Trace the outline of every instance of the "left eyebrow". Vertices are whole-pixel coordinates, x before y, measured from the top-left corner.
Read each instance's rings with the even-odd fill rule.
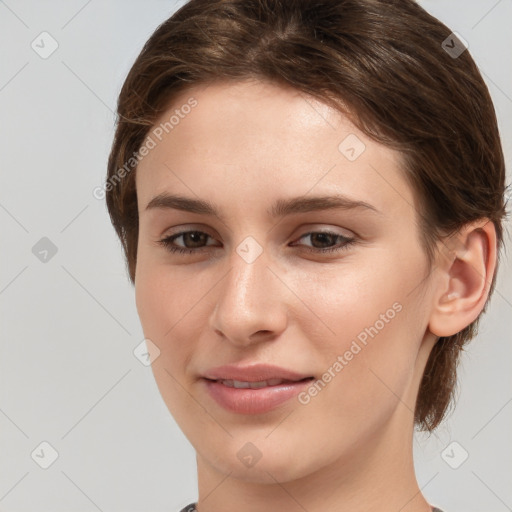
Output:
[[[270,217],[274,218],[283,217],[294,214],[337,209],[346,210],[363,210],[368,211],[382,215],[382,213],[374,206],[366,202],[353,199],[343,195],[337,195],[333,196],[324,196],[298,197],[287,199],[278,199],[267,212]],[[224,219],[219,210],[215,205],[208,201],[184,196],[165,193],[161,193],[150,200],[145,210],[158,208],[159,209],[175,209],[200,214],[215,216],[222,220]]]
[[[343,195],[336,195],[334,196],[322,196],[300,197],[288,199],[278,199],[268,213],[272,217],[283,217],[291,214],[300,213],[305,213],[315,211],[338,209],[347,210],[365,210],[380,214],[382,214],[375,206],[363,201],[353,199]]]

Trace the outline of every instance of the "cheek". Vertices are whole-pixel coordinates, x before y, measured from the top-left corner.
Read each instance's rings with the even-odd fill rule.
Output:
[[[175,313],[177,304],[173,303],[172,298],[176,295],[166,293],[166,284],[165,280],[159,278],[159,273],[144,266],[138,264],[136,276],[135,290],[136,306],[145,336],[160,342],[159,347],[166,333],[172,325],[170,317]]]
[[[398,271],[394,267],[392,255],[375,251],[374,257],[358,260],[354,257],[340,265],[326,266],[320,273],[317,268],[314,274],[302,274],[296,279],[294,288],[305,304],[311,308],[311,313],[301,319],[308,322],[310,332],[315,322],[324,332],[323,347],[327,338],[334,341],[334,345],[348,343],[359,336],[362,341],[369,336],[368,329],[375,333],[374,327],[382,334],[390,331],[389,325],[402,322],[398,310],[404,309],[410,303],[412,295],[409,295],[415,278],[419,273],[413,265],[403,267]]]
[[[139,242],[135,284],[135,296],[137,309],[145,335],[149,338],[153,337],[163,343],[169,338],[179,320],[183,319],[192,306],[188,304],[199,299],[201,290],[187,282],[183,277],[184,272],[178,267],[172,267],[162,262],[158,251]]]
[[[160,356],[153,362],[152,366],[158,385],[165,381],[167,387],[179,388],[172,376],[183,385],[190,377],[188,371],[191,362],[197,355],[199,342],[207,327],[208,314],[214,306],[213,294],[208,292],[215,282],[198,272],[187,271],[186,266],[170,265],[142,254],[137,263],[137,270],[135,288],[136,306],[145,337],[154,342],[160,350]]]
[[[324,271],[316,280],[303,279],[299,284],[301,297],[306,297],[316,315],[307,315],[308,320],[302,319],[302,330],[309,333],[308,340],[315,345],[315,351],[323,356],[325,379],[334,383],[326,385],[331,391],[324,394],[325,398],[343,404],[345,410],[359,411],[364,415],[363,409],[374,403],[377,408],[397,402],[396,394],[402,397],[413,377],[415,362],[425,329],[422,322],[421,301],[417,293],[411,293],[420,282],[424,269],[421,253],[410,254],[410,259],[396,268],[395,254],[382,252],[370,260],[360,261]]]
[[[142,253],[138,260],[135,287],[135,295],[137,310],[145,337],[149,339],[159,347],[160,354],[153,364],[153,371],[158,370],[159,374],[166,369],[174,376],[180,368],[184,367],[183,362],[191,348],[191,343],[187,340],[180,341],[180,334],[190,315],[193,311],[193,305],[198,299],[200,290],[187,288],[186,283],[182,283],[179,276],[179,272],[171,272],[155,262],[150,262]]]
[[[171,273],[156,265],[146,265],[143,259],[139,264],[135,288],[136,301],[137,309],[145,337],[149,339],[159,347],[160,355],[150,364],[153,374],[163,400],[175,420],[180,424],[185,424],[192,417],[201,415],[201,409],[194,410],[195,403],[183,389],[186,379],[184,372],[191,358],[194,348],[190,331],[186,336],[184,331],[187,327],[190,316],[193,312],[192,303],[197,297],[191,297],[186,288],[182,289],[179,277],[173,278]]]

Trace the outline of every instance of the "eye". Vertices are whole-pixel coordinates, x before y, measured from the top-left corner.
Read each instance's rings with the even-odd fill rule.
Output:
[[[183,253],[193,253],[202,252],[201,250],[204,246],[200,245],[207,240],[205,239],[212,238],[207,233],[195,230],[193,231],[184,231],[167,237],[157,242],[162,245],[169,251],[172,253],[176,252]],[[174,241],[181,238],[186,247],[177,246]],[[187,247],[187,245],[191,245],[193,247]]]
[[[210,235],[201,231],[194,230],[192,231],[185,231],[174,234],[158,241],[158,243],[164,246],[170,253],[186,253],[190,254],[202,252],[207,247],[217,246],[213,244],[205,245],[208,239],[213,239]],[[356,239],[347,237],[338,233],[326,231],[314,231],[302,235],[298,240],[309,237],[313,244],[320,245],[320,247],[304,247],[305,251],[316,253],[340,252],[346,249],[351,245],[356,243]],[[182,239],[184,246],[177,245],[174,241]]]
[[[306,247],[305,249],[309,252],[319,253],[338,252],[342,251],[357,242],[355,238],[346,237],[338,233],[327,231],[314,231],[305,234],[300,237],[299,240],[304,238],[309,237],[313,245],[317,244],[321,247]],[[337,239],[339,243],[335,243]]]

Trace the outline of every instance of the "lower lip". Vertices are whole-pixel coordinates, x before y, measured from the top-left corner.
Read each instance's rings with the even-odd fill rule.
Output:
[[[232,412],[243,414],[261,414],[272,410],[297,395],[313,381],[311,379],[295,382],[290,382],[258,389],[242,388],[235,388],[226,386],[220,382],[203,379],[209,392],[212,397],[219,405]]]

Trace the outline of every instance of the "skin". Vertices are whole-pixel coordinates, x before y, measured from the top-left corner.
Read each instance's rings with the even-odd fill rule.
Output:
[[[140,162],[136,177],[140,225],[135,285],[137,307],[144,333],[161,351],[152,366],[157,385],[169,410],[197,452],[200,512],[229,512],[274,510],[319,512],[333,511],[426,512],[431,509],[420,491],[414,473],[412,451],[414,403],[427,358],[438,337],[454,334],[474,320],[483,308],[496,264],[494,225],[483,218],[440,245],[440,256],[430,272],[420,243],[414,194],[402,175],[400,154],[369,139],[339,112],[295,90],[257,80],[196,86],[183,92],[155,125],[166,119],[192,96],[198,103]],[[306,406],[293,399],[263,415],[244,415],[226,411],[209,396],[199,376],[210,367],[226,364],[270,363],[320,378],[350,347],[353,340],[397,303],[402,307]],[[278,198],[340,194],[372,204],[380,213],[362,209],[305,212],[273,220],[266,211]],[[222,217],[164,208],[146,208],[151,199],[164,192],[207,200],[216,205]],[[180,237],[173,244],[198,250],[195,254],[172,253],[157,241],[185,230],[198,230],[210,235],[200,242]],[[328,231],[357,240],[340,251],[323,254],[307,250],[342,245],[344,239],[303,236],[312,231]],[[351,162],[337,147],[351,133],[367,146],[357,159]],[[250,264],[235,251],[248,235],[255,239],[263,252]],[[262,456],[254,466],[246,467],[236,453],[250,441]]]

